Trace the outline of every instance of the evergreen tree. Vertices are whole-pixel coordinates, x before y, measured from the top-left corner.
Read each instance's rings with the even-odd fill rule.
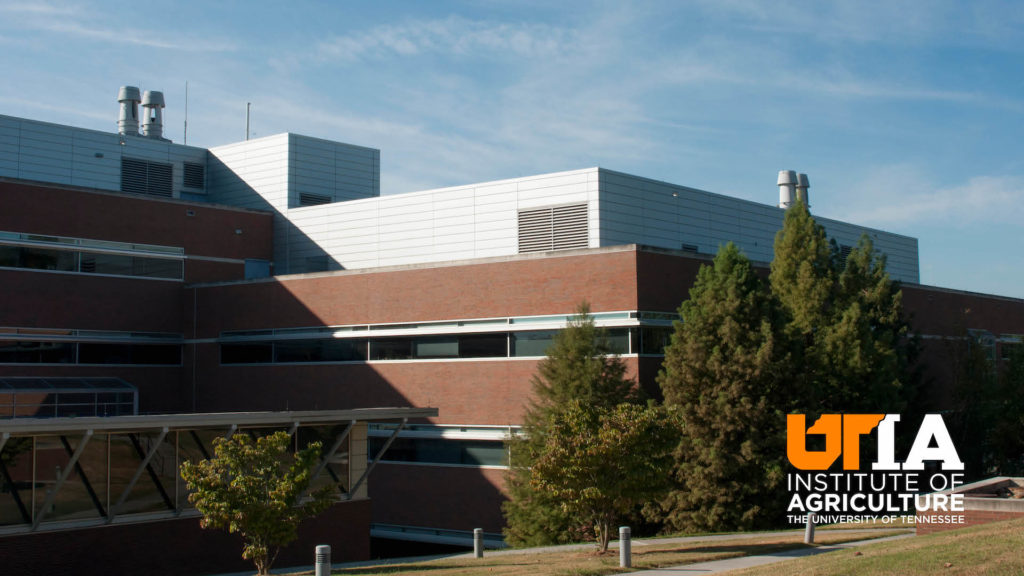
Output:
[[[534,464],[545,452],[545,442],[551,426],[560,418],[571,402],[577,400],[595,408],[611,408],[623,402],[638,403],[642,401],[634,381],[627,377],[627,368],[619,357],[611,353],[604,332],[595,326],[588,304],[582,302],[564,330],[558,333],[532,380],[533,398],[526,408],[522,434],[509,440],[510,468],[506,483],[510,499],[502,506],[506,519],[505,537],[511,544],[535,546],[578,540],[582,535],[576,522],[570,519],[551,492],[538,490],[531,482],[531,471]]]
[[[784,327],[793,370],[790,376],[798,403],[792,408],[812,414],[830,412],[899,412],[913,392],[915,379],[911,367],[917,351],[902,308],[902,293],[885,272],[885,257],[874,250],[870,237],[864,236],[844,259],[836,243],[828,242],[824,229],[814,221],[803,202],[797,202],[786,211],[783,229],[777,234],[770,276],[771,291],[778,300],[784,314]]]
[[[777,306],[749,261],[731,242],[719,251],[711,267],[702,266],[688,300],[683,303],[659,380],[667,405],[679,410],[684,434],[675,454],[674,478],[678,486],[663,504],[664,519],[675,528],[693,531],[708,531],[761,528],[778,522],[784,509],[783,470],[785,453],[784,424],[790,398],[782,380],[785,348],[781,345]]]

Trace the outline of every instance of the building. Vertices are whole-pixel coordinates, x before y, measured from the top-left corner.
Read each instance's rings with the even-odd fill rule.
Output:
[[[7,305],[0,313],[0,416],[75,415],[359,410],[380,407],[436,407],[439,415],[411,420],[401,431],[391,422],[369,422],[367,429],[370,455],[398,434],[369,485],[373,534],[380,538],[446,543],[466,541],[474,527],[499,536],[505,456],[502,440],[519,425],[537,361],[579,303],[585,299],[642,386],[652,390],[673,319],[699,269],[725,241],[734,241],[755,261],[767,265],[785,209],[598,168],[386,196],[379,195],[380,154],[372,149],[286,133],[208,149],[169,143],[160,132],[162,98],[122,88],[119,133],[106,133],[0,115],[0,280]],[[851,247],[866,233],[887,256],[891,275],[903,283],[905,303],[926,341],[940,342],[974,329],[996,354],[1024,334],[1024,300],[920,286],[917,239],[839,221],[819,219],[836,243]],[[784,171],[779,178],[780,205],[807,193],[807,180]],[[0,518],[0,527],[27,524],[13,510]],[[946,368],[937,359],[931,368],[940,390]],[[133,121],[140,99],[144,108],[142,129]],[[35,537],[48,526],[28,523]]]

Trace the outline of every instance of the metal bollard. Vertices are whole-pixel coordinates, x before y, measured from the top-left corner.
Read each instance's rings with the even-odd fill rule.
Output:
[[[621,526],[619,529],[619,545],[620,567],[625,568],[631,567],[631,529],[627,526]]]
[[[473,531],[474,553],[475,558],[483,558],[484,553],[483,536],[483,528],[475,528]]]
[[[318,545],[315,549],[315,576],[330,576],[331,572],[331,547],[328,545]]]
[[[808,513],[804,539],[804,544],[810,544],[814,543],[815,524],[814,513]]]

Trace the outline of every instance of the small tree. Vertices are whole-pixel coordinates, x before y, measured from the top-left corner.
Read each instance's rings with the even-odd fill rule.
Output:
[[[558,333],[532,380],[534,398],[526,408],[522,435],[509,440],[510,470],[506,480],[510,499],[502,506],[506,521],[505,535],[510,544],[536,546],[572,541],[578,534],[579,524],[566,516],[559,503],[548,491],[539,490],[531,481],[531,470],[535,462],[546,450],[546,440],[550,427],[559,420],[571,401],[578,400],[595,407],[611,408],[623,402],[640,402],[640,395],[633,380],[627,377],[625,363],[609,349],[604,331],[596,327],[590,315],[589,305],[583,302],[565,329]]]
[[[563,512],[577,523],[593,527],[600,553],[607,552],[614,522],[643,504],[660,496],[669,488],[673,449],[678,441],[678,426],[659,409],[624,403],[610,409],[598,407],[573,399],[552,426],[544,441],[544,450],[532,468],[531,485],[557,502]]]
[[[301,497],[310,487],[312,466],[319,460],[321,448],[319,443],[313,443],[293,455],[289,454],[290,435],[280,431],[254,441],[246,434],[236,434],[229,439],[219,438],[214,442],[215,457],[197,463],[183,462],[180,473],[192,492],[188,498],[203,515],[200,523],[203,528],[224,529],[241,535],[245,542],[242,557],[254,563],[260,575],[267,575],[281,547],[297,539],[297,526],[302,520],[320,513],[331,505],[332,485],[313,491],[300,501]]]

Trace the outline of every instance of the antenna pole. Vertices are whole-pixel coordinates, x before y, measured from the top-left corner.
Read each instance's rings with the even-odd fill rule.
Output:
[[[250,113],[251,103],[247,101],[246,114],[246,121],[245,140],[247,141],[249,140],[250,126]]]
[[[185,83],[185,108],[184,129],[183,144],[187,146],[187,136],[188,114],[188,80]]]

